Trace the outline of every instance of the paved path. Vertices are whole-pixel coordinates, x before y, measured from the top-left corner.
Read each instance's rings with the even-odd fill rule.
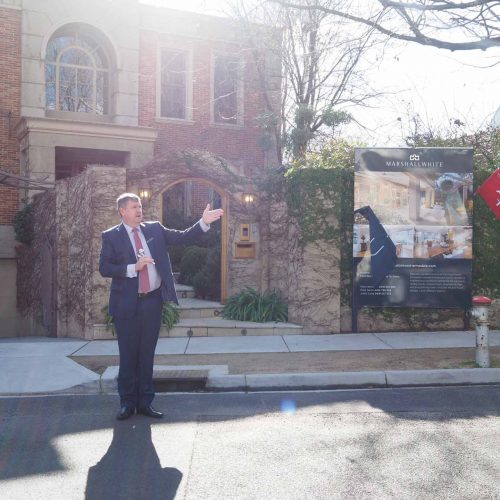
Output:
[[[111,367],[101,375],[68,358],[118,356],[118,346],[116,340],[89,341],[68,339],[31,338],[1,339],[0,344],[0,394],[48,393],[61,391],[95,393],[113,390],[117,371],[116,367]],[[402,332],[355,334],[222,337],[160,338],[155,354],[159,356],[176,355],[187,356],[217,355],[287,353],[355,352],[374,351],[471,348],[475,346],[475,332],[463,331],[443,332]],[[287,388],[457,384],[500,382],[500,369],[418,370],[362,370],[354,372],[306,371],[299,373],[270,373],[263,365],[261,373],[228,374],[227,365],[193,365],[191,361],[182,369],[206,369],[209,376],[208,387],[215,390],[251,390]],[[490,347],[500,347],[500,330],[490,331]],[[166,370],[169,366],[157,366],[158,370]]]

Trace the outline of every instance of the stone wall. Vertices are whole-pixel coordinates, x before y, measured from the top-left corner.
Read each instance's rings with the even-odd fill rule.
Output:
[[[302,248],[300,244],[300,229],[296,221],[288,215],[286,203],[275,196],[270,203],[269,216],[269,288],[280,290],[284,298],[288,301],[289,321],[303,325],[305,334],[328,333],[340,333],[340,249],[336,245],[322,241],[308,244]]]
[[[289,220],[286,203],[278,196],[274,196],[269,200],[268,217],[268,231],[266,235],[268,238],[268,256],[269,264],[268,279],[270,288],[280,290],[284,299],[288,301],[289,295],[289,266],[290,254],[288,250],[289,240]]]
[[[117,196],[125,190],[126,181],[125,168],[98,166],[89,166],[83,173],[75,177],[58,181],[54,190],[35,196],[33,201],[34,227],[35,238],[31,244],[17,246],[18,270],[18,307],[24,318],[25,329],[31,334],[50,335],[43,317],[43,302],[46,298],[48,277],[42,278],[42,274],[48,271],[43,263],[44,245],[50,245],[55,269],[50,284],[56,292],[55,301],[57,313],[57,337],[93,338],[92,324],[103,322],[104,316],[101,308],[108,303],[109,281],[101,277],[98,270],[98,265],[102,231],[120,222],[115,206]]]
[[[109,280],[101,277],[98,268],[102,231],[120,222],[116,209],[116,198],[126,189],[126,170],[119,166],[89,166],[81,175],[58,182],[56,190],[58,196],[57,213],[58,261],[58,275],[60,280],[58,288],[59,317],[58,326],[58,336],[93,338],[93,323],[102,323],[104,318],[103,308],[108,302]]]
[[[27,331],[31,335],[48,335],[49,331],[43,320],[42,293],[42,257],[44,253],[44,244],[54,249],[56,240],[56,191],[49,191],[38,195],[33,198],[33,222],[34,238],[30,245],[20,244],[16,247],[17,267],[17,308],[22,317],[23,332]]]

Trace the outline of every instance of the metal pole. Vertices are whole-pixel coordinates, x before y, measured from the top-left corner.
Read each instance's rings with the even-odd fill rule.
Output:
[[[489,344],[489,339],[488,337],[489,329],[488,325],[481,324],[476,325],[476,363],[479,367],[488,368],[490,367]]]
[[[489,310],[492,300],[484,296],[480,296],[478,297],[474,297],[472,301],[473,302],[472,317],[474,318],[476,325],[476,363],[479,367],[486,368],[490,368],[489,343]]]

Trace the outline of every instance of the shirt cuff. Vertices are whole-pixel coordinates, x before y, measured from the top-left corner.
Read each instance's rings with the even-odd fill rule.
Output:
[[[128,264],[127,267],[127,278],[133,278],[137,277],[137,272],[135,269],[135,264]]]
[[[204,219],[200,219],[199,223],[203,231],[206,232],[210,229],[210,225],[206,224],[203,220]]]

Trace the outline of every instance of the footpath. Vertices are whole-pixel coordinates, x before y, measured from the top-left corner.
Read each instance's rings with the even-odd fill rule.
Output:
[[[485,384],[500,384],[500,330],[492,330],[489,336],[491,368],[475,368],[475,331],[406,332],[318,335],[274,335],[160,338],[157,346],[154,369],[157,392],[192,390],[219,391],[243,391],[385,387]],[[115,393],[118,368],[118,345],[116,340],[86,340],[25,337],[0,339],[0,395],[4,396],[53,393],[70,394],[84,394]]]

